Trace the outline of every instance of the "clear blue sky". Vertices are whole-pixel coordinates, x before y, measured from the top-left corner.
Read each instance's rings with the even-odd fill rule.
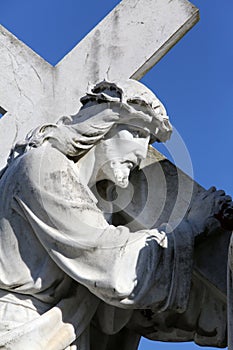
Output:
[[[193,4],[200,9],[201,21],[141,80],[149,87],[156,92],[166,106],[172,122],[184,141],[191,157],[195,179],[202,185],[207,188],[213,185],[225,189],[227,193],[233,195],[232,162],[233,146],[232,142],[233,128],[233,23],[232,19],[233,9],[233,0],[192,0]],[[67,0],[2,0],[0,4],[0,23],[52,64],[56,64],[75,45],[120,1],[116,0],[87,1]],[[146,341],[141,341],[140,350],[148,350],[152,349],[161,350],[178,350],[211,349],[209,348],[200,348],[192,343],[178,344],[163,344]],[[180,165],[185,171],[185,163]],[[159,150],[167,152],[166,147]]]

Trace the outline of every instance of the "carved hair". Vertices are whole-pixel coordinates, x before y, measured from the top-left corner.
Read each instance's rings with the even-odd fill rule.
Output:
[[[109,132],[114,125],[119,124],[123,124],[132,125],[149,130],[151,135],[151,143],[155,141],[164,142],[169,139],[172,131],[164,106],[152,92],[140,83],[134,80],[129,80],[123,83],[118,83],[103,81],[94,86],[85,96],[81,98],[82,107],[76,115],[68,117],[62,117],[57,124],[47,124],[40,126],[28,134],[25,140],[16,144],[9,157],[8,163],[21,154],[32,148],[38,147],[46,141],[48,141],[63,153],[70,157],[78,157],[84,154],[90,149]]]

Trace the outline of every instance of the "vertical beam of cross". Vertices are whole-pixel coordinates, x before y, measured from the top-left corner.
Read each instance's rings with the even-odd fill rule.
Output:
[[[131,77],[138,80],[144,76],[168,51],[198,20],[198,10],[189,2],[181,0],[124,0],[86,36],[65,58],[60,61],[56,67],[56,82],[55,87],[57,92],[57,96],[62,96],[58,100],[63,101],[58,108],[63,114],[70,113],[75,113],[79,106],[77,98],[85,93],[89,83],[95,83],[103,78],[111,80],[123,80]],[[63,109],[65,104],[66,110]]]
[[[23,138],[29,130],[45,122],[55,122],[60,115],[76,113],[79,107],[79,98],[86,90],[89,84],[104,79],[116,80],[132,77],[139,80],[198,20],[198,11],[192,4],[185,0],[124,0],[66,56],[54,68],[0,25],[0,106],[8,112],[0,119],[0,168],[5,165],[8,153],[15,142]]]

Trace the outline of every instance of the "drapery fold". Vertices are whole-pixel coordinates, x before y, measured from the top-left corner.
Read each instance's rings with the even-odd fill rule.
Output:
[[[60,350],[54,344],[61,341],[59,337],[63,332],[67,334],[66,343],[62,343],[62,349],[70,345],[89,325],[100,300],[108,307],[116,307],[122,310],[122,317],[117,319],[114,324],[119,331],[126,325],[129,319],[130,310],[152,308],[160,312],[171,309],[179,312],[185,309],[188,301],[192,271],[193,239],[192,229],[187,222],[169,235],[163,229],[143,230],[132,232],[126,227],[109,225],[100,209],[96,199],[88,187],[80,182],[79,174],[75,164],[57,150],[49,146],[35,149],[18,158],[3,176],[1,180],[3,199],[0,205],[2,247],[0,253],[0,259],[6,262],[8,255],[13,259],[7,264],[2,265],[4,280],[0,280],[0,288],[10,293],[20,293],[39,300],[48,305],[48,312],[38,312],[38,317],[29,323],[22,324],[18,329],[11,329],[1,337],[1,342],[16,344],[15,339],[19,339],[32,342],[31,349]],[[60,330],[59,335],[53,334],[52,329]],[[40,336],[44,339],[42,343],[37,342]],[[55,342],[51,343],[51,335]],[[108,319],[111,323],[111,314]],[[29,348],[26,342],[25,349]]]

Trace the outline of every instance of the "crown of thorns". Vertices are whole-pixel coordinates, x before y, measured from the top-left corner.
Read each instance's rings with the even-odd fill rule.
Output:
[[[124,83],[117,83],[105,81],[105,80],[97,84],[84,96],[80,100],[82,104],[81,110],[97,104],[113,102],[113,103],[117,103],[129,110],[131,117],[131,122],[141,119],[144,126],[150,130],[151,138],[151,142],[165,142],[170,138],[172,131],[172,127],[163,105],[157,97],[147,88],[142,84],[131,79]],[[126,123],[126,120],[119,119],[118,123]]]

